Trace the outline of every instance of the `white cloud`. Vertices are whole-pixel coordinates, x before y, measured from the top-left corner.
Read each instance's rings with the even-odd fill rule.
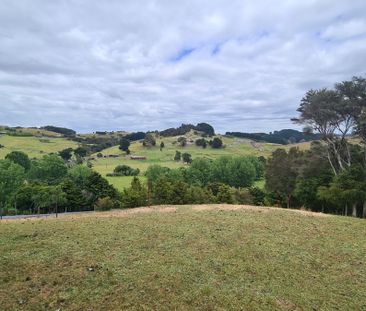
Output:
[[[333,39],[339,40],[351,38],[357,36],[366,35],[366,19],[354,19],[352,20],[342,21],[332,25],[328,26],[322,34],[323,38],[332,40]]]
[[[310,88],[330,86],[335,82],[365,73],[366,37],[365,28],[366,2],[355,0],[350,3],[330,0],[298,2],[292,1],[277,2],[260,0],[254,2],[213,0],[175,2],[167,0],[121,1],[83,1],[71,0],[61,2],[41,0],[4,0],[0,5],[0,124],[23,125],[38,125],[51,124],[67,126],[83,131],[111,129],[144,130],[177,126],[182,122],[210,122],[220,131],[261,131],[292,127],[290,118],[296,114],[296,109],[303,94]]]

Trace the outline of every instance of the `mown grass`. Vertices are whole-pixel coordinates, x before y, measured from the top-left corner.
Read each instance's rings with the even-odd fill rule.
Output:
[[[159,211],[134,213],[104,213],[82,217],[64,217],[57,219],[25,221],[12,221],[0,223],[0,298],[2,310],[245,310],[366,310],[366,267],[365,263],[366,247],[366,228],[364,220],[333,216],[321,217],[280,209],[254,208],[232,210],[228,209],[220,210],[207,206],[201,207],[183,206],[163,212]]]

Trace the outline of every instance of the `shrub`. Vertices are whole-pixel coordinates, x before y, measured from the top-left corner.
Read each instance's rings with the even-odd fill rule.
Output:
[[[220,203],[225,203],[232,204],[234,203],[233,192],[231,187],[227,185],[221,185],[218,190],[217,197],[217,201]]]
[[[182,137],[184,136],[180,137],[177,139],[177,141],[181,147],[182,147],[186,146],[187,142],[187,141],[186,137]]]
[[[152,147],[156,145],[156,141],[154,137],[151,133],[148,133],[145,137],[143,141],[143,146],[146,147]]]
[[[191,154],[187,153],[183,153],[182,155],[182,159],[184,163],[190,164],[192,161]]]
[[[233,193],[235,203],[240,204],[253,204],[253,197],[249,189],[243,188],[239,188],[241,189],[235,189]],[[255,205],[259,205],[261,204],[257,204]]]
[[[195,141],[196,146],[202,146],[200,147],[205,148],[207,147],[207,143],[206,139],[202,138],[198,139]]]
[[[177,151],[176,152],[174,157],[174,161],[180,161],[181,159],[181,152]]]
[[[223,143],[221,139],[217,137],[214,138],[214,139],[209,142],[209,144],[210,144],[212,148],[218,149],[223,147]]]
[[[119,166],[115,167],[114,171],[112,174],[108,174],[108,176],[137,176],[140,172],[141,171],[137,168],[138,169],[134,169],[127,165],[117,165]]]
[[[101,198],[97,199],[96,204],[95,202],[94,209],[96,211],[107,211],[112,209],[113,207],[114,209],[115,204],[114,200],[113,200],[109,197],[103,197],[105,198]]]

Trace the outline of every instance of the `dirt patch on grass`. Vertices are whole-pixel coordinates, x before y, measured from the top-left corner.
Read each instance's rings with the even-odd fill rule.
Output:
[[[295,212],[305,216],[318,217],[326,217],[330,216],[329,214],[319,213],[309,211],[292,209],[286,209],[274,207],[253,206],[251,205],[241,205],[221,204],[210,204],[206,205],[196,205],[192,206],[192,209],[196,211],[220,210],[250,210],[262,212],[270,212],[282,210],[280,211],[286,211]]]
[[[63,220],[70,220],[82,218],[91,218],[96,217],[100,218],[123,217],[129,217],[135,215],[155,212],[162,213],[176,212],[180,208],[188,207],[186,206],[161,205],[163,206],[158,206],[144,207],[125,209],[102,212],[92,212],[76,214],[59,214],[58,219]],[[219,210],[224,211],[247,210],[256,211],[262,213],[282,211],[294,212],[304,216],[317,217],[328,217],[332,215],[301,210],[291,209],[286,209],[274,207],[269,207],[245,205],[219,204],[203,204],[201,205],[189,205],[193,211],[204,211]],[[55,216],[51,215],[52,216],[42,217],[12,219],[3,219],[2,222],[27,221],[37,221],[51,219],[55,219]]]

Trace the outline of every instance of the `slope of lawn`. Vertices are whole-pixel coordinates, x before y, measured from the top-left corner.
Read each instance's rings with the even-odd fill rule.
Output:
[[[366,220],[279,209],[222,205],[210,206],[155,207],[77,216],[65,216],[53,219],[2,221],[0,225],[0,298],[2,310],[366,310]]]

